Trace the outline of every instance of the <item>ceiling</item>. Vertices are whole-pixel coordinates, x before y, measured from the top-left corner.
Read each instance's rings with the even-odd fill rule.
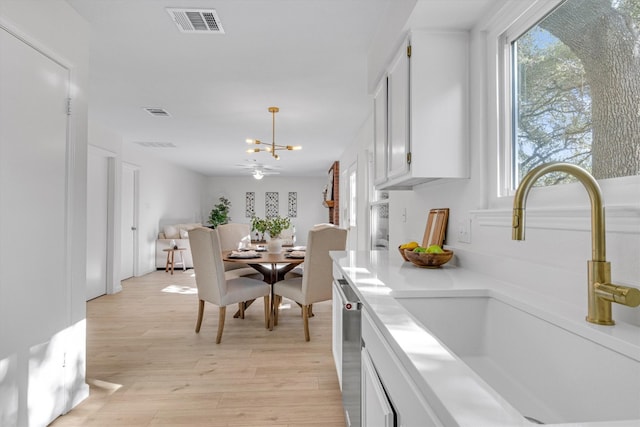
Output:
[[[91,25],[89,114],[91,120],[122,136],[124,142],[208,176],[228,176],[249,175],[241,166],[255,162],[278,169],[283,176],[324,176],[331,165],[355,139],[369,114],[371,99],[367,91],[367,56],[372,40],[385,26],[390,7],[398,7],[390,0],[66,0]],[[494,0],[420,0],[421,23],[425,25],[469,28]],[[225,34],[190,34],[180,32],[166,11],[166,7],[204,8],[215,9]],[[302,145],[302,151],[280,152],[282,159],[276,160],[267,153],[246,154],[248,137],[272,143],[272,116],[267,109],[276,105],[281,109],[275,116],[275,143],[286,145]],[[155,117],[144,110],[149,107],[165,109],[169,117]],[[413,4],[413,0],[404,0],[403,4]],[[158,144],[169,147],[149,147]]]

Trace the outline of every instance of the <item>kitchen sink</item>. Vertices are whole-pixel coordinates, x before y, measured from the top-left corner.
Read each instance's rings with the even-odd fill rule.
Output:
[[[462,360],[470,369],[526,418],[548,424],[625,420],[638,420],[640,426],[640,359],[618,352],[521,309],[494,297],[461,296],[449,297],[430,297],[396,298],[399,303],[422,325],[456,356]]]

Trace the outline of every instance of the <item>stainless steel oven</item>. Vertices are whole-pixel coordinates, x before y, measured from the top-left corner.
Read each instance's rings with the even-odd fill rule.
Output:
[[[361,427],[361,352],[362,348],[361,337],[361,302],[346,280],[338,278],[336,287],[340,298],[342,334],[342,397],[347,427]]]

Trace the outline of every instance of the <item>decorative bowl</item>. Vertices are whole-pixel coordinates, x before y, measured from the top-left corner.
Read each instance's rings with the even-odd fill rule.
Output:
[[[405,249],[404,249],[399,246],[398,249],[401,255],[404,260],[405,261],[409,262],[409,260],[405,254]],[[408,249],[407,251],[409,251]]]
[[[450,261],[453,255],[453,251],[444,249],[444,253],[419,253],[407,250],[403,254],[408,258],[408,260],[418,267],[429,268],[437,268],[445,264]]]

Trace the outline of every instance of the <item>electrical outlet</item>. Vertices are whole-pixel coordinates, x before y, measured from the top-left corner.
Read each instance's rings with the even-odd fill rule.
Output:
[[[471,243],[471,219],[469,218],[458,221],[458,233],[457,238],[458,242],[463,243]]]

